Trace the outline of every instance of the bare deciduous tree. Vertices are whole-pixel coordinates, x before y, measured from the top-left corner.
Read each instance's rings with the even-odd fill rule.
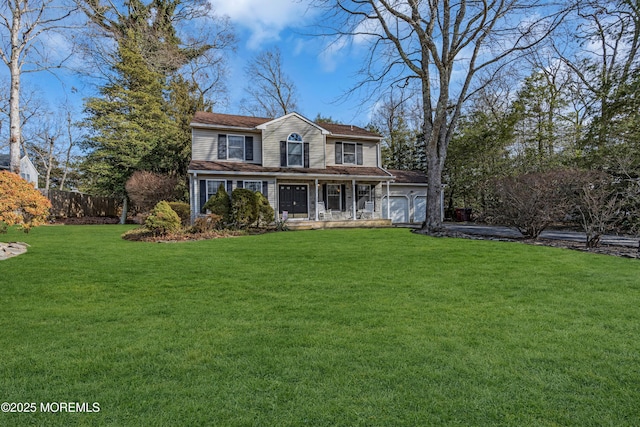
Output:
[[[363,79],[357,87],[374,86],[379,89],[386,89],[388,84],[403,84],[416,78],[421,86],[422,106],[424,113],[423,132],[425,136],[428,174],[427,211],[423,232],[434,233],[441,229],[441,201],[442,175],[448,147],[465,102],[474,91],[473,83],[482,71],[490,75],[520,52],[524,52],[537,45],[553,31],[565,15],[565,10],[555,10],[551,3],[514,0],[465,0],[458,2],[447,0],[410,0],[406,1],[384,0],[317,0],[315,3],[328,9],[322,21],[331,28],[328,35],[369,43],[369,55],[362,71]]]
[[[297,97],[295,85],[288,75],[284,73],[280,50],[276,48],[261,53],[250,62],[245,71],[247,79],[251,83],[244,89],[251,99],[243,100],[242,112],[255,116],[261,116],[273,118],[293,112],[297,107]]]
[[[62,58],[51,58],[52,49],[48,49],[44,44],[43,35],[47,33],[52,33],[65,27],[68,19],[73,13],[75,9],[61,0],[10,0],[0,3],[0,57],[9,70],[10,78],[9,112],[10,130],[9,134],[10,150],[10,170],[19,174],[20,166],[20,146],[22,138],[21,107],[20,93],[21,89],[21,76],[25,73],[42,71],[60,67],[68,57]]]
[[[601,236],[608,232],[613,231],[620,221],[623,199],[613,184],[613,178],[604,172],[596,171],[582,171],[577,173],[576,205],[577,215],[577,221],[581,226],[586,235],[586,248],[594,248],[600,245]]]
[[[62,104],[57,111],[47,110],[43,107],[38,115],[39,119],[37,122],[31,121],[24,129],[24,151],[30,155],[44,180],[44,189],[47,193],[52,187],[63,189],[67,181],[74,147],[77,141],[77,128],[73,120],[73,113],[71,107],[67,104]]]
[[[487,196],[487,208],[485,220],[490,223],[505,225],[518,230],[527,238],[536,238],[552,223],[562,221],[571,210],[574,204],[572,195],[576,185],[576,174],[572,171],[559,170],[540,173],[532,173],[497,179],[490,184]]]

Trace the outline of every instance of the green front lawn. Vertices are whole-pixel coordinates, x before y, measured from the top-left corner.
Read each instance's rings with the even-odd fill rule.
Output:
[[[0,425],[308,426],[541,425],[640,425],[640,261],[513,243],[427,238],[402,229],[308,231],[168,244],[122,241],[122,226],[56,226],[36,228],[28,236],[12,231],[0,240],[24,240],[32,245],[27,254],[0,262],[0,402],[99,402],[100,413],[0,413]]]

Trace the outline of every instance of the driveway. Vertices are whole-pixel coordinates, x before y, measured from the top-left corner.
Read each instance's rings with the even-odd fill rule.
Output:
[[[460,223],[452,223],[448,222],[443,225],[450,230],[472,235],[496,236],[497,237],[518,239],[523,237],[521,233],[513,229],[507,227],[486,225],[482,224]],[[580,232],[561,230],[545,230],[540,237],[548,239],[573,241],[578,242],[586,242],[586,235]],[[635,238],[626,236],[606,235],[601,238],[601,244],[630,247],[639,247],[639,238]]]

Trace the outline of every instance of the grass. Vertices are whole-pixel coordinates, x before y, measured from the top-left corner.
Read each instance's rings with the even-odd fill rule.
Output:
[[[640,425],[640,264],[634,260],[511,243],[428,238],[400,229],[307,231],[171,244],[130,242],[119,239],[126,226],[63,226],[36,228],[28,236],[12,231],[1,240],[22,240],[32,244],[27,254],[0,262],[0,402],[99,402],[100,413],[0,413],[0,425],[171,425],[262,426],[575,425]]]

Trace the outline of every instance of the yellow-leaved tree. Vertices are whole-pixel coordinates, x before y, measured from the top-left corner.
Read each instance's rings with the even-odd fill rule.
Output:
[[[33,185],[26,181],[16,174],[6,171],[0,171],[0,233],[6,232],[9,226],[18,225],[24,232],[28,232],[31,227],[37,226],[43,224],[47,219],[51,205],[50,201],[39,192]]]

